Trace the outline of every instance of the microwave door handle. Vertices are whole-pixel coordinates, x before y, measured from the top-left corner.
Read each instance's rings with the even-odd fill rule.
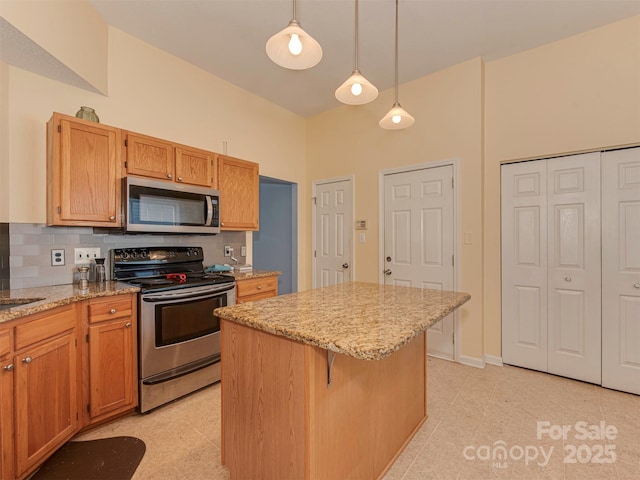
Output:
[[[212,222],[214,210],[212,202],[212,197],[208,195],[206,197],[205,195],[207,206],[207,215],[205,223],[205,226],[210,226]]]

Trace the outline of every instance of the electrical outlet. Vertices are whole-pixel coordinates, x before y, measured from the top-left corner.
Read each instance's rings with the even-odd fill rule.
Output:
[[[74,264],[87,264],[96,258],[100,258],[100,248],[99,247],[95,248],[74,248]]]
[[[225,257],[229,257],[232,256],[233,252],[233,248],[230,247],[232,246],[224,246],[224,255]]]
[[[246,245],[242,245],[241,248],[241,256],[246,257],[247,253],[246,249]]]
[[[51,265],[54,266],[64,266],[65,264],[65,250],[63,249],[52,249],[51,252]]]

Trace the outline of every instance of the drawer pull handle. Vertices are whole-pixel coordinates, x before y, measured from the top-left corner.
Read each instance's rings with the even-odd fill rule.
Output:
[[[12,362],[11,364],[9,364],[3,367],[4,370],[7,371],[12,371],[14,368],[14,366]]]
[[[111,314],[115,314],[116,313],[116,309],[112,308],[109,313]]]
[[[132,322],[127,322],[125,325],[126,328],[130,328],[132,324],[130,323]]]
[[[32,362],[32,357],[28,356],[22,360],[23,362],[24,363],[28,364]]]

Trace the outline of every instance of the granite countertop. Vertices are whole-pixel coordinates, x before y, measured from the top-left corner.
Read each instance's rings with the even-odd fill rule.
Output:
[[[226,275],[232,276],[237,280],[243,280],[257,278],[273,276],[281,275],[281,271],[259,270],[253,270],[249,272],[222,272]]]
[[[219,308],[213,312],[224,319],[304,343],[365,360],[378,360],[384,358],[436,323],[471,298],[468,293],[383,285],[375,283],[351,282],[271,298],[260,301]]]
[[[70,284],[32,288],[16,289],[0,291],[0,309],[4,305],[20,302],[24,304],[0,310],[0,324],[32,314],[44,311],[60,306],[88,299],[99,297],[133,293],[139,292],[139,288],[118,281],[108,281],[103,284],[89,283],[88,289],[80,290],[76,284]],[[37,301],[23,303],[33,299]]]

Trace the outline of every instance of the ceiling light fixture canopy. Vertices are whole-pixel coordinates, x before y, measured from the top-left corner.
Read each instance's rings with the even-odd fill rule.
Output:
[[[360,105],[368,103],[372,101],[378,96],[378,89],[366,79],[361,73],[358,68],[358,0],[355,0],[355,67],[350,77],[336,90],[335,95],[340,102],[351,105]]]
[[[395,25],[395,101],[390,111],[380,120],[379,125],[382,128],[391,130],[402,129],[409,127],[414,124],[415,119],[402,108],[398,100],[398,0],[395,1],[396,8]]]
[[[273,62],[282,67],[294,70],[302,70],[310,68],[316,65],[320,62],[323,53],[320,44],[312,37],[303,30],[296,18],[296,0],[293,0],[293,17],[288,26],[271,37],[266,44],[266,53]]]

